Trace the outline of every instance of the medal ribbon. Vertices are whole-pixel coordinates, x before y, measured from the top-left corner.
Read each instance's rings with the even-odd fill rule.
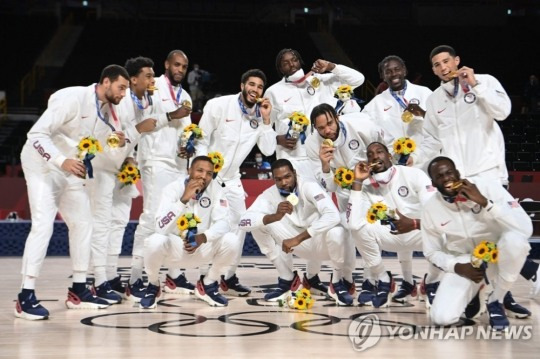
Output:
[[[370,175],[369,180],[370,182],[374,188],[379,188],[380,186],[380,184],[387,184],[391,181],[394,176],[396,172],[396,169],[393,167],[390,168],[391,173],[390,174],[390,179],[387,181],[377,181],[372,177]]]
[[[243,114],[249,117],[251,116],[248,112],[247,108],[246,107],[242,101],[241,98],[242,95],[240,94],[238,98],[238,102],[241,110]],[[258,118],[262,117],[261,116],[260,112],[260,108],[259,104],[255,104],[255,116]]]
[[[403,89],[400,91],[392,91],[390,88],[390,92],[391,94],[398,103],[403,109],[406,109],[408,105],[408,101],[407,101],[404,96],[407,88],[407,84],[405,81]],[[401,97],[397,94],[402,93]]]
[[[310,76],[313,75],[313,71],[311,71],[309,72],[299,79],[295,81],[289,81],[286,77],[285,81],[288,83],[291,83],[296,85],[301,84]]]
[[[106,117],[102,114],[100,110],[98,97],[97,92],[97,85],[96,83],[95,90],[95,101],[97,114],[100,119],[109,127],[110,127],[113,132],[116,131],[115,126],[111,125],[108,119],[108,116]],[[115,121],[118,121],[111,105],[109,104],[111,112]]]
[[[168,77],[166,76],[165,75],[165,79],[167,83],[171,97],[173,101],[176,106],[179,106],[179,103],[182,91],[182,87],[180,84],[178,92],[177,92],[175,96],[174,92],[173,87]]]

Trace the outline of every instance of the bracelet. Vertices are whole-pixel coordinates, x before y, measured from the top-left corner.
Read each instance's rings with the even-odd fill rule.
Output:
[[[166,116],[169,123],[170,121],[171,123],[172,119],[169,112],[166,112]]]
[[[361,184],[364,182],[361,180],[356,179],[352,182],[357,184]]]
[[[418,226],[417,220],[415,219],[413,219],[413,223],[414,229],[419,229]]]

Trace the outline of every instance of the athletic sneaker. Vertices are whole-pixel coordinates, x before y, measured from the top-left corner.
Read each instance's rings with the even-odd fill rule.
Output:
[[[368,279],[365,279],[362,284],[360,294],[359,292],[358,301],[358,305],[361,306],[373,306],[372,302],[374,297],[376,293],[376,286],[369,281]]]
[[[323,295],[323,296],[327,294],[328,288],[326,285],[322,283],[318,275],[313,276],[313,277],[308,279],[306,273],[304,273],[302,283],[303,288],[310,290],[311,294],[314,295]]]
[[[343,283],[347,289],[350,295],[354,297],[356,290],[355,282],[350,282],[343,278],[342,279]]]
[[[143,298],[146,292],[146,288],[143,282],[140,278],[132,284],[128,282],[126,287],[125,294],[124,293],[125,298],[135,303],[139,303],[141,299],[142,298]]]
[[[240,283],[235,273],[232,277],[226,280],[222,274],[221,278],[220,287],[222,291],[230,295],[235,295],[241,297],[249,295],[251,293],[251,289],[241,284]]]
[[[490,325],[494,331],[502,331],[508,328],[510,324],[503,307],[498,300],[494,301],[495,302],[488,303],[487,307],[489,315],[489,319]]]
[[[76,294],[72,288],[68,288],[68,295],[65,304],[68,309],[99,309],[106,308],[111,305],[107,301],[92,294],[92,292],[86,288],[82,293]]]
[[[412,284],[404,280],[403,280],[396,294],[392,297],[392,301],[403,304],[407,303],[408,301],[416,299],[418,297],[417,284],[414,280]]]
[[[477,318],[486,311],[486,306],[485,293],[484,295],[485,289],[485,285],[481,285],[478,292],[465,309],[465,317],[469,319],[475,319]]]
[[[195,294],[196,297],[206,302],[211,306],[216,307],[223,307],[228,305],[228,300],[224,296],[219,293],[219,286],[217,281],[213,282],[214,283],[208,285],[204,285],[202,277],[197,283]]]
[[[30,320],[40,320],[47,319],[49,315],[49,311],[40,304],[35,295],[34,290],[28,295],[24,297],[22,292],[18,294],[18,297],[16,302],[16,306],[14,311],[14,315],[19,318]]]
[[[165,284],[162,290],[167,293],[178,294],[194,294],[195,286],[187,280],[184,273],[181,273],[175,280],[167,274]]]
[[[300,284],[300,278],[295,270],[293,279],[289,281],[283,279],[278,277],[278,288],[277,288],[271,292],[267,293],[264,297],[265,300],[271,302],[276,302],[280,300],[286,300],[287,296],[291,296],[291,291],[296,291]]]
[[[123,296],[125,293],[126,289],[126,285],[125,283],[121,281],[121,277],[119,276],[118,276],[113,279],[108,281],[111,288],[114,291],[121,296]]]
[[[540,293],[540,266],[537,271],[534,275],[530,280],[533,282],[533,286],[531,290],[531,295],[534,296],[538,296]]]
[[[139,303],[139,307],[143,309],[153,309],[157,307],[157,300],[160,298],[161,294],[161,288],[159,285],[155,285],[151,283],[149,283],[146,289],[144,296],[141,298]]]
[[[110,282],[106,281],[105,282],[98,286],[97,287],[93,286],[91,290],[93,295],[94,295],[105,300],[106,301],[110,304],[116,304],[121,303],[122,299],[122,297],[111,288],[109,283]]]
[[[506,293],[503,302],[504,307],[506,310],[506,314],[510,317],[519,319],[523,319],[531,316],[531,312],[529,310],[517,303],[515,301],[510,291]]]
[[[395,288],[395,283],[390,272],[388,272],[388,277],[389,275],[390,281],[388,282],[384,282],[380,280],[377,283],[376,291],[372,301],[373,306],[376,308],[384,307],[388,307],[391,298],[390,297]]]
[[[425,301],[426,308],[429,309],[431,308],[433,302],[440,282],[435,282],[426,284],[426,280],[427,274],[425,274],[424,278],[421,283],[420,288],[420,299],[421,301]]]
[[[330,283],[328,290],[328,295],[336,301],[336,304],[343,306],[348,306],[352,305],[354,299],[349,292],[349,288],[344,285],[343,280],[341,280],[335,283]]]

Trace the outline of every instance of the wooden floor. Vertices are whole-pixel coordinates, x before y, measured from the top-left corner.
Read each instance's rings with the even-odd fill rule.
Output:
[[[230,298],[229,307],[213,308],[191,296],[179,295],[165,295],[155,310],[141,310],[130,302],[126,301],[103,310],[67,310],[64,305],[70,265],[68,257],[50,257],[46,260],[36,293],[51,315],[48,320],[35,322],[14,318],[14,301],[20,285],[19,270],[22,258],[1,257],[0,261],[2,272],[0,311],[0,358],[122,358],[223,357],[248,358],[293,357],[303,358],[320,357],[351,357],[365,354],[373,358],[411,357],[434,358],[489,358],[500,357],[537,358],[540,347],[540,300],[529,298],[530,284],[520,279],[514,290],[514,298],[533,312],[533,317],[523,320],[511,319],[511,324],[521,331],[514,332],[519,339],[511,339],[486,333],[487,319],[485,314],[474,322],[465,320],[457,328],[429,332],[429,320],[423,303],[416,301],[409,306],[393,305],[387,309],[375,309],[371,307],[339,307],[322,297],[315,297],[316,303],[308,313],[265,304],[261,299],[265,291],[277,281],[277,273],[264,257],[244,257],[238,275],[245,284],[252,286],[254,291],[249,298]],[[371,313],[376,314],[384,334],[377,343],[378,334],[361,341],[358,336],[359,320]],[[415,274],[421,277],[427,265],[423,259],[415,259],[413,265]],[[384,258],[387,268],[398,273],[399,266],[396,259]],[[425,333],[436,339],[411,339],[413,331]],[[129,258],[123,257],[121,261],[123,275],[128,273]],[[330,268],[325,266],[320,276],[323,281],[329,281]],[[356,352],[349,334],[355,339],[356,348],[374,345],[362,353]],[[189,270],[185,273],[192,282],[197,276],[197,270]],[[361,280],[361,259],[356,274],[357,288]],[[388,337],[390,331],[405,336],[392,338]],[[297,267],[302,271],[305,266],[303,261],[298,260]]]

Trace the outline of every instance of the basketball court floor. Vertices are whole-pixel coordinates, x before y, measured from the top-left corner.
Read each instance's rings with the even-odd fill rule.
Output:
[[[367,355],[371,358],[413,357],[432,358],[538,358],[540,347],[540,298],[533,299],[530,295],[531,284],[521,278],[513,291],[515,299],[534,313],[529,319],[510,319],[512,328],[508,333],[494,333],[490,330],[486,314],[475,320],[464,319],[454,328],[431,327],[424,302],[413,301],[407,305],[393,304],[384,310],[371,307],[338,307],[331,301],[321,296],[313,296],[316,301],[312,309],[302,311],[265,303],[262,299],[264,292],[277,283],[277,272],[264,257],[244,257],[237,273],[243,283],[252,287],[253,293],[247,298],[229,297],[229,307],[214,308],[190,295],[165,295],[154,310],[143,310],[129,301],[100,310],[67,310],[64,305],[69,280],[70,262],[69,257],[47,257],[41,275],[37,283],[37,297],[50,312],[49,320],[29,321],[14,317],[15,298],[20,286],[21,257],[1,257],[2,279],[0,309],[0,358],[196,358],[232,357],[237,358],[277,358],[281,357],[312,358],[326,357],[337,358]],[[424,259],[414,258],[413,269],[419,283],[427,266]],[[399,264],[395,258],[384,258],[387,269],[399,274]],[[120,273],[127,278],[130,259],[122,256]],[[362,280],[362,261],[358,260],[355,280],[358,289]],[[324,265],[320,276],[323,281],[329,281],[331,269]],[[193,282],[198,278],[197,270],[186,270],[186,276]],[[297,259],[295,266],[300,273],[305,270],[305,262]]]

